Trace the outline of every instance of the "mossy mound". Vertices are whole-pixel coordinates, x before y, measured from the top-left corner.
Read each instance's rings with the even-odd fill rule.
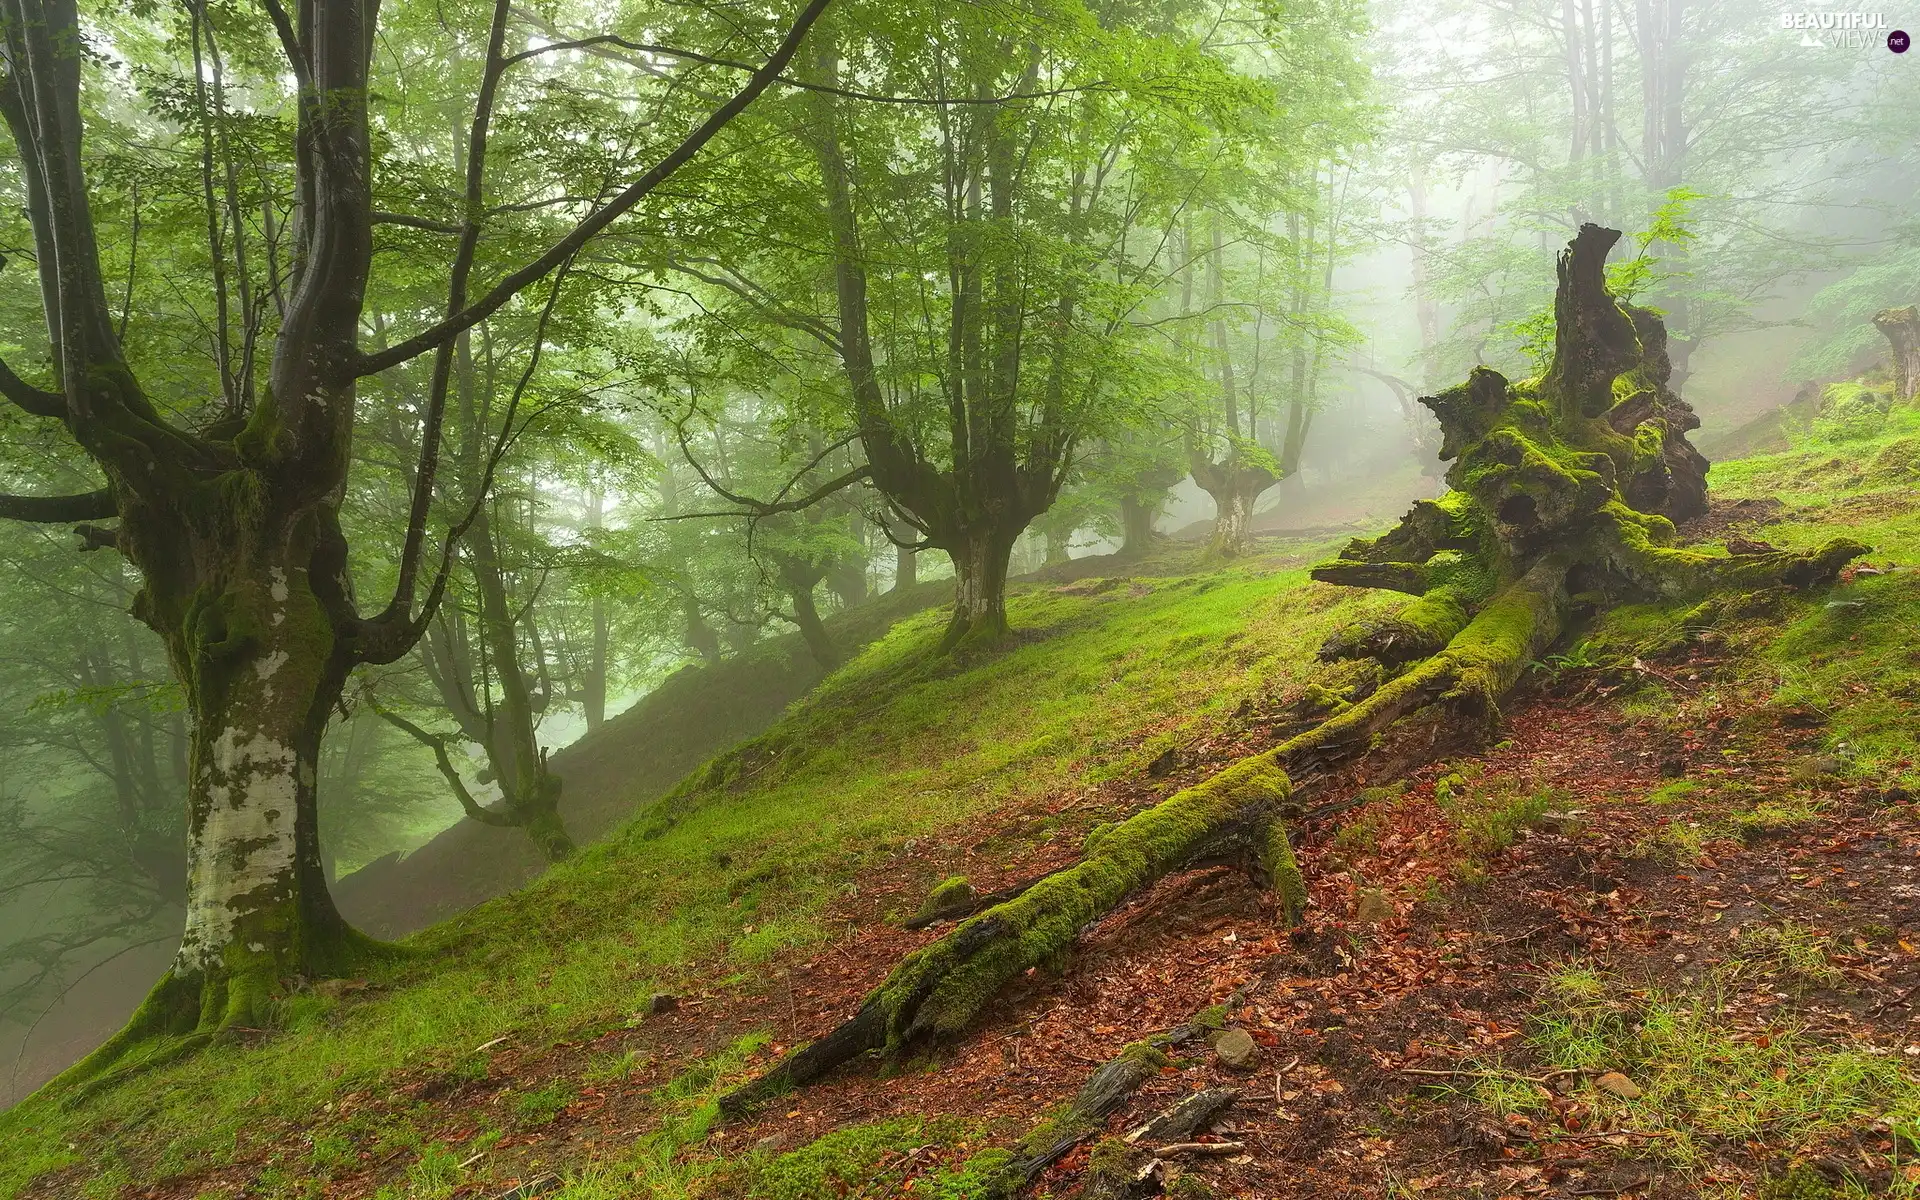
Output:
[[[1920,435],[1910,435],[1886,444],[1872,459],[1863,474],[1863,483],[1879,486],[1920,483]]]
[[[1885,429],[1893,403],[1892,389],[1872,386],[1860,380],[1848,380],[1827,385],[1823,391],[1820,412],[1816,420],[1817,427],[1825,436],[1839,441],[1865,440],[1876,437]]]

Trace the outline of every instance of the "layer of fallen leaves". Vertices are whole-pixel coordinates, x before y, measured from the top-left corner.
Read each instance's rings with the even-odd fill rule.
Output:
[[[1227,869],[1171,877],[1093,928],[1063,975],[1032,974],[966,1039],[895,1075],[849,1069],[681,1152],[716,1157],[798,1146],[835,1128],[898,1116],[958,1115],[1001,1140],[1020,1136],[1127,1043],[1173,1026],[1239,990],[1252,992],[1228,1017],[1261,1047],[1254,1070],[1228,1071],[1202,1049],[1152,1080],[1110,1124],[1116,1133],[1200,1087],[1233,1086],[1242,1097],[1208,1136],[1241,1149],[1180,1159],[1224,1194],[1253,1198],[1414,1195],[1691,1196],[1713,1187],[1748,1191],[1790,1157],[1842,1162],[1857,1176],[1885,1181],[1898,1168],[1891,1140],[1872,1128],[1841,1145],[1786,1145],[1760,1138],[1704,1144],[1705,1159],[1677,1162],[1622,1097],[1596,1088],[1602,1069],[1567,1071],[1545,1060],[1529,1035],[1549,976],[1573,963],[1634,988],[1675,992],[1724,980],[1744,930],[1795,923],[1826,964],[1746,962],[1723,1011],[1730,1030],[1759,1039],[1790,1025],[1805,1036],[1905,1055],[1920,1006],[1920,826],[1908,808],[1808,768],[1818,733],[1805,713],[1765,713],[1713,701],[1698,670],[1679,665],[1696,693],[1684,719],[1629,719],[1578,679],[1509,707],[1510,740],[1482,753],[1420,767],[1392,794],[1303,831],[1300,847],[1312,901],[1299,929],[1277,924],[1272,898]],[[1256,711],[1211,744],[1184,747],[1150,777],[1057,796],[1003,817],[971,843],[911,845],[863,879],[829,914],[843,934],[812,953],[735,980],[721,963],[687,986],[676,1009],[625,1029],[561,1046],[488,1046],[486,1075],[404,1078],[390,1095],[349,1094],[326,1119],[337,1123],[358,1110],[399,1117],[486,1179],[451,1194],[491,1196],[569,1165],[613,1160],[660,1123],[660,1086],[752,1030],[772,1030],[759,1062],[843,1019],[902,954],[943,932],[899,929],[932,879],[963,872],[984,890],[1073,861],[1085,828],[1142,806],[1273,739]],[[1551,793],[1557,814],[1491,854],[1460,837],[1458,802],[1436,800],[1434,782],[1462,767],[1492,797]],[[323,1188],[325,1197],[366,1197],[401,1178],[415,1153],[367,1146]],[[259,1166],[306,1150],[290,1138],[249,1166],[144,1191],[152,1197],[249,1192]],[[565,1104],[546,1122],[515,1121],[513,1099],[558,1086]],[[910,1180],[965,1157],[957,1148],[920,1148],[905,1169]],[[1041,1194],[1064,1194],[1086,1161],[1082,1149],[1042,1179]],[[469,1152],[482,1130],[505,1128],[507,1136]],[[1522,1088],[1525,1106],[1488,1098]],[[1770,804],[1778,821],[1741,821]]]

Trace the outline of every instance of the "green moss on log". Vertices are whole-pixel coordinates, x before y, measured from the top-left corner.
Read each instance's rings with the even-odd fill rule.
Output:
[[[1081,927],[1140,889],[1187,862],[1228,822],[1270,822],[1289,796],[1290,784],[1284,772],[1254,757],[1119,824],[1077,866],[1048,877],[1018,897],[964,922],[952,935],[910,954],[866,1003],[888,1013],[886,1045],[892,1051],[924,1036],[950,1036],[963,1032],[1006,981],[1067,951]]]
[[[1289,926],[1297,924],[1303,915],[1308,897],[1305,880],[1294,853],[1285,822],[1276,820],[1269,826],[1263,870],[1271,889],[1279,899],[1283,923]]]

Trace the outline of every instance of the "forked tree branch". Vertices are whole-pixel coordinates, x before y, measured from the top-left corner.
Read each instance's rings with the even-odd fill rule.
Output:
[[[507,66],[502,54],[510,0],[496,0],[484,69],[476,97],[468,141],[467,168],[460,239],[452,261],[448,290],[447,311],[458,313],[467,303],[467,286],[479,242],[489,131],[498,84]],[[457,342],[453,337],[436,347],[426,412],[422,424],[421,442],[397,582],[389,612],[408,613],[412,609],[417,572],[423,551],[428,518],[437,483],[443,424]],[[557,283],[548,305],[549,312],[559,291]],[[533,352],[536,362],[540,348],[537,340]]]
[[[815,488],[797,500],[783,499],[805,475],[831,454],[857,439],[859,434],[851,434],[821,450],[784,485],[773,501],[764,501],[733,491],[716,481],[694,455],[689,443],[684,418],[675,422],[676,434],[686,460],[712,491],[742,508],[737,512],[699,513],[664,519],[685,519],[695,517],[744,516],[757,518],[804,510],[835,493],[870,477],[871,467],[864,464]]]
[[[497,467],[516,436],[515,421],[522,399],[538,368],[550,323],[572,262],[563,265],[553,283],[535,329],[529,359],[512,392],[499,433],[489,453],[481,479],[465,514],[445,533],[438,570],[417,616],[409,618],[411,583],[404,590],[409,599],[403,603],[401,588],[379,616],[361,622],[362,640],[356,654],[358,661],[377,665],[392,662],[411,648],[425,631],[443,599],[457,545],[479,515],[490,492]]]
[[[376,704],[374,711],[387,722],[430,749],[434,754],[437,768],[450,787],[465,814],[481,823],[501,827],[508,827],[519,824],[505,814],[481,806],[475,799],[452,762],[447,744],[449,739],[445,736],[431,733],[404,717]]]

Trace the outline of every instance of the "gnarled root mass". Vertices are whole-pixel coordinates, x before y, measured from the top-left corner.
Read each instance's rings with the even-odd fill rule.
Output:
[[[1403,591],[1419,597],[1393,617],[1339,632],[1321,650],[1326,660],[1369,660],[1354,686],[1318,697],[1323,718],[1284,742],[1089,838],[1085,858],[963,921],[944,937],[907,956],[849,1020],[722,1101],[731,1112],[871,1052],[894,1058],[917,1042],[960,1035],[1012,979],[1067,952],[1083,929],[1168,874],[1208,864],[1238,863],[1279,892],[1290,918],[1305,901],[1285,826],[1307,812],[1305,779],[1329,766],[1365,755],[1393,723],[1434,705],[1485,732],[1498,721],[1498,702],[1562,632],[1576,607],[1825,582],[1867,547],[1840,539],[1813,551],[1735,555],[1677,546],[1674,521],[1704,512],[1707,463],[1684,437],[1699,421],[1669,388],[1665,330],[1656,314],[1616,302],[1604,288],[1604,262],[1619,233],[1587,224],[1560,258],[1555,361],[1543,377],[1516,383],[1479,368],[1465,384],[1421,401],[1441,420],[1450,491],[1437,501],[1419,501],[1395,529],[1374,540],[1357,540],[1312,573],[1322,581]]]

